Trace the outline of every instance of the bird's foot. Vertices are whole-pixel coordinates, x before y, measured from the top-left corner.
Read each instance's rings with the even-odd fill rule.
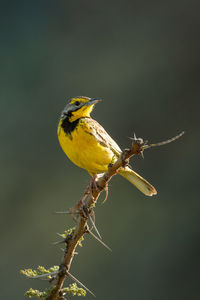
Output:
[[[90,192],[90,196],[93,201],[94,199],[93,192],[94,188],[96,190],[100,190],[100,191],[104,189],[106,194],[105,193],[105,198],[103,202],[103,203],[106,202],[106,201],[108,197],[108,184],[106,181],[105,186],[104,188],[100,188],[97,183],[97,179],[101,177],[103,175],[101,174],[95,174],[92,178],[88,187],[88,188]],[[109,167],[112,167],[112,164],[110,164]],[[93,203],[95,204],[95,200]]]

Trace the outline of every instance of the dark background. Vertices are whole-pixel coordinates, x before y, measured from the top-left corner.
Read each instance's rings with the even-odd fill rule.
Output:
[[[30,287],[43,289],[47,286],[47,282],[31,281],[19,274],[20,269],[39,265],[50,266],[60,263],[62,253],[58,247],[52,246],[52,242],[58,240],[56,233],[73,226],[70,216],[56,216],[53,212],[67,209],[75,204],[80,197],[89,180],[87,172],[74,166],[66,157],[59,146],[56,133],[59,116],[69,97],[80,95],[100,97],[104,100],[97,105],[93,115],[123,148],[130,145],[128,137],[134,133],[152,142],[162,141],[185,130],[185,136],[170,145],[146,151],[144,160],[137,158],[131,159],[135,169],[157,188],[159,194],[151,199],[145,196],[119,176],[114,177],[110,185],[108,201],[103,205],[99,202],[96,209],[97,225],[106,243],[114,250],[110,253],[94,240],[87,237],[70,270],[101,299],[171,300],[200,299],[200,269],[199,258],[200,236],[199,217],[200,213],[198,168],[199,160],[199,99],[200,95],[199,76],[200,34],[199,1],[174,0],[164,1],[104,1],[80,0],[36,1],[1,1],[0,17],[1,27],[1,86],[0,90],[1,108],[1,250],[1,299],[24,299],[23,293]]]

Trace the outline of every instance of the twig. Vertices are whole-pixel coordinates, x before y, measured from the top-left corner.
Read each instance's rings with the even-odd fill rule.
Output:
[[[148,145],[144,145],[144,150],[149,148],[154,147],[165,145],[170,143],[178,139],[182,136],[183,136],[185,132],[183,130],[181,133],[174,137],[167,140],[161,142]]]

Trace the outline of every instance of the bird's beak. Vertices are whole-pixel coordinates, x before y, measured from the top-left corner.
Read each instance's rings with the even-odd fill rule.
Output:
[[[94,98],[91,98],[87,103],[88,106],[95,104],[103,100],[100,99]]]

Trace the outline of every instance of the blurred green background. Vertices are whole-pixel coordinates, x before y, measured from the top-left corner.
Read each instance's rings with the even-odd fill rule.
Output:
[[[97,105],[93,115],[123,148],[131,144],[127,137],[135,134],[152,142],[162,141],[185,130],[186,134],[178,141],[166,146],[146,151],[144,160],[140,158],[131,159],[135,169],[157,188],[158,195],[148,199],[121,177],[116,176],[110,184],[108,201],[103,205],[99,202],[96,209],[97,225],[106,243],[114,250],[110,253],[89,236],[74,260],[71,271],[101,299],[171,300],[200,299],[200,265],[199,261],[200,231],[199,223],[200,209],[198,186],[199,116],[200,79],[199,75],[200,57],[200,34],[199,1],[180,0],[158,1],[101,1],[83,0],[36,1],[1,1],[1,97],[1,148],[1,299],[24,299],[23,293],[30,287],[45,289],[47,282],[29,280],[19,274],[19,270],[28,267],[59,265],[62,254],[59,247],[51,243],[58,240],[56,233],[73,226],[73,222],[69,216],[57,216],[52,213],[72,207],[80,198],[89,180],[87,172],[74,166],[66,157],[59,146],[56,133],[59,116],[69,97],[80,95],[100,97],[104,100]],[[88,294],[87,299],[93,298]]]

